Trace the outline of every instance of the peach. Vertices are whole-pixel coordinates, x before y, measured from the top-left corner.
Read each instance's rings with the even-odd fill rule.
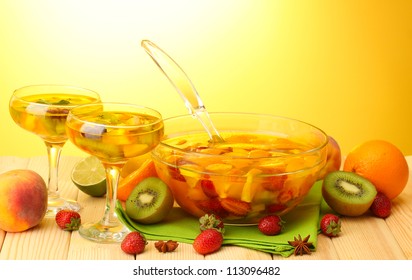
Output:
[[[318,180],[322,180],[328,173],[339,170],[341,166],[341,159],[342,161],[341,151],[340,147],[336,140],[331,136],[328,136],[329,140],[327,146],[327,160],[326,164],[320,172],[318,176]]]
[[[34,171],[23,169],[16,169],[0,174],[0,229],[9,232],[21,232],[36,226],[42,221],[47,211],[48,199],[48,193],[46,184],[42,177]]]

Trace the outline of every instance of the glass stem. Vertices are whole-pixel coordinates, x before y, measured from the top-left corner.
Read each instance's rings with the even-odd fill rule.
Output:
[[[115,165],[111,165],[103,163],[106,169],[106,183],[107,187],[106,196],[106,204],[103,219],[102,217],[101,223],[106,226],[113,226],[120,223],[119,222],[115,215],[115,207],[117,196],[117,188],[120,175],[121,168]]]
[[[58,184],[58,170],[60,158],[60,156],[64,143],[53,143],[45,142],[47,149],[47,150],[49,165],[48,189],[49,200],[57,199],[60,197],[59,193]]]

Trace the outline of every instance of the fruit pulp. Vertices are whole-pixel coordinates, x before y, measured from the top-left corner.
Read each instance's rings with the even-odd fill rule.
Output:
[[[255,223],[262,217],[269,214],[283,215],[288,212],[301,202],[316,180],[319,172],[326,162],[326,149],[315,150],[303,140],[293,140],[265,134],[235,132],[222,134],[226,142],[209,145],[207,135],[202,133],[182,136],[165,140],[162,145],[157,146],[152,153],[158,175],[172,190],[177,203],[188,212],[195,216],[200,217],[207,213],[213,213],[223,218],[225,222],[236,224]],[[175,147],[172,151],[169,146]]]
[[[99,100],[94,97],[83,95],[59,93],[50,93],[46,94],[40,94],[25,96],[19,99],[12,99],[10,105],[10,112],[13,119],[19,126],[39,136],[45,141],[51,143],[63,143],[67,141],[67,137],[65,127],[66,118],[70,109],[78,105],[96,102]]]
[[[104,163],[118,163],[123,164],[129,159],[147,153],[158,143],[163,135],[163,124],[157,117],[139,113],[124,112],[118,111],[105,112],[97,110],[92,112],[88,112],[70,120],[67,124],[67,128],[68,136],[74,144],[84,151],[99,158]]]

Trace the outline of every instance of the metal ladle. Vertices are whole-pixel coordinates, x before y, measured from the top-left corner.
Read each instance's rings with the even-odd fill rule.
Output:
[[[184,101],[186,106],[190,113],[195,116],[199,120],[209,136],[211,143],[220,143],[225,141],[222,138],[212,122],[208,113],[202,101],[193,84],[181,67],[166,53],[155,44],[148,40],[142,40],[141,45],[150,56],[172,84],[178,92]]]

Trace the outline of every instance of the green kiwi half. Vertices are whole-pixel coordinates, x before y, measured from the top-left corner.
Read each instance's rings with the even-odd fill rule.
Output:
[[[174,203],[174,198],[172,193],[168,186],[158,177],[148,177],[140,182],[133,190],[126,201],[126,208],[125,206],[126,213],[129,217],[139,223],[146,224],[153,224],[162,221],[170,212]]]
[[[325,201],[333,210],[342,215],[349,216],[359,216],[365,213],[371,205],[377,193],[375,186],[367,179],[353,172],[341,171],[335,171],[329,173],[324,179],[322,187],[322,194]]]

